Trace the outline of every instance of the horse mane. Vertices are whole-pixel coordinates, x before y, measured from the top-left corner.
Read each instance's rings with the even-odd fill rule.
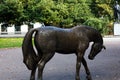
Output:
[[[103,39],[99,31],[89,26],[83,25],[78,25],[72,28],[74,29],[78,29],[79,31],[83,31],[83,33],[85,33],[89,40],[89,42],[91,42],[103,44]]]

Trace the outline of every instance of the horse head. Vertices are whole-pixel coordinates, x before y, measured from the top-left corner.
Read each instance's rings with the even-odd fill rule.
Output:
[[[90,60],[93,60],[98,53],[103,49],[106,49],[104,45],[100,43],[93,43],[90,53],[88,57]]]

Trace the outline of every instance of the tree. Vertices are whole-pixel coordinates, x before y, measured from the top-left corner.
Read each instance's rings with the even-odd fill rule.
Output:
[[[113,10],[114,2],[116,1],[112,0],[97,0],[93,1],[94,6],[93,4],[91,7],[93,9],[94,9],[93,15],[94,13],[96,17],[106,17],[106,15],[109,19],[110,20],[114,19],[113,18]],[[120,2],[120,1],[119,0],[119,2]]]
[[[25,21],[29,22],[34,20],[35,14],[34,13],[34,9],[38,1],[36,0],[19,0],[21,1],[23,5],[23,10],[24,8],[23,13],[23,15],[21,17],[21,21]]]
[[[23,22],[36,22],[36,21],[45,23],[45,25],[52,25],[60,27],[71,27],[80,24],[88,23],[95,24],[97,27],[97,23],[102,23],[99,25],[104,25],[104,22],[103,22],[99,19],[103,18],[103,21],[104,21],[108,23],[112,21],[113,21],[113,5],[115,1],[113,0],[2,0],[2,2],[0,2],[0,22],[17,23],[21,24]],[[119,0],[118,2],[120,2]],[[95,22],[96,21],[98,22]],[[106,24],[105,25],[106,27]]]
[[[2,21],[10,23],[14,23],[19,20],[21,15],[22,15],[23,9],[22,3],[18,0],[5,0],[1,3],[0,4],[0,22],[4,22]]]
[[[42,1],[38,2],[34,8],[34,12],[35,16],[34,14],[35,21],[39,21],[43,22],[47,25],[48,24],[56,24],[56,22],[60,21],[59,20],[57,16],[58,13],[55,9],[55,3],[51,0],[40,0]],[[53,23],[53,22],[54,22],[54,23]]]
[[[81,24],[85,22],[89,17],[94,17],[94,16],[91,12],[91,10],[89,6],[89,3],[85,0],[67,0],[68,9],[69,13],[69,18],[72,19],[73,19],[73,25]]]

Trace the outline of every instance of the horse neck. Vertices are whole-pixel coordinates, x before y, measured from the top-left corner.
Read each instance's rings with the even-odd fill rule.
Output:
[[[103,39],[100,33],[96,32],[94,33],[88,33],[89,41],[91,42],[103,44]]]

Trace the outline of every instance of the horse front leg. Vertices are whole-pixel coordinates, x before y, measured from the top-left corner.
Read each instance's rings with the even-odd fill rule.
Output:
[[[80,80],[80,76],[79,78],[80,72],[79,73],[81,65],[81,64],[83,56],[83,54],[79,53],[78,52],[77,56],[76,69],[76,78],[75,76],[76,80]]]
[[[35,80],[35,76],[36,70],[37,67],[35,67],[31,72],[30,80]]]
[[[92,79],[89,69],[87,65],[87,63],[84,57],[83,56],[82,63],[85,69],[87,75],[86,79],[87,77],[87,80],[92,80]]]

